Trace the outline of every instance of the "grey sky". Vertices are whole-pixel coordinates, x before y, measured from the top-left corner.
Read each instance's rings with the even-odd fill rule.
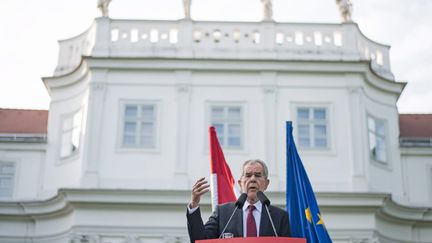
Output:
[[[0,40],[0,108],[22,108],[49,109],[49,97],[41,80],[41,76],[50,76],[56,65],[58,50],[57,40],[69,38],[82,33],[100,13],[96,10],[96,0],[44,0],[30,1],[0,0],[0,28],[2,32]],[[392,69],[397,81],[409,82],[397,104],[401,113],[432,113],[432,14],[432,0],[352,0],[354,7],[353,18],[365,35],[375,41],[392,46],[390,54]],[[274,0],[274,19],[279,22],[325,22],[336,23],[340,21],[335,0]],[[259,21],[261,17],[260,0],[193,0],[192,11],[192,18],[198,20],[218,20]],[[164,19],[178,19],[182,17],[182,0],[112,0],[110,8],[110,17],[115,18]]]

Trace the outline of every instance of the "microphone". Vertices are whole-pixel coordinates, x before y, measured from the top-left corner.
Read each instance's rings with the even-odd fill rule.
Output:
[[[272,218],[269,212],[268,206],[270,205],[270,200],[266,197],[264,193],[258,190],[257,195],[258,198],[264,206],[269,217],[274,233],[277,238],[278,236],[278,235],[275,228]]]
[[[257,194],[258,199],[265,205],[269,206],[270,205],[270,201],[265,195],[262,191],[258,191]]]
[[[246,193],[242,193],[239,197],[235,204],[237,208],[242,208],[247,198],[247,194]]]
[[[235,204],[235,207],[226,225],[222,231],[219,237],[220,238],[221,238],[228,226],[232,219],[234,215],[237,210],[238,209],[242,208],[247,198],[247,194],[246,193],[242,193],[239,197]]]

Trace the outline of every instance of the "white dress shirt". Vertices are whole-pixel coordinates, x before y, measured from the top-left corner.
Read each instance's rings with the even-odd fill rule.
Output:
[[[260,234],[260,224],[262,208],[263,206],[261,202],[259,200],[257,203],[253,204],[255,206],[255,210],[253,211],[253,215],[255,219],[257,230],[257,236],[261,235]],[[246,201],[242,208],[243,212],[243,236],[246,237],[247,233],[246,234],[247,230],[246,228],[247,226],[247,220],[248,210],[249,212],[248,206],[251,205],[248,201]]]
[[[253,214],[255,219],[257,230],[257,236],[259,236],[260,224],[262,208],[263,206],[261,202],[259,200],[257,203],[253,204],[255,207],[255,211],[254,209]],[[251,205],[247,200],[244,204],[242,209],[243,213],[243,237],[246,237],[247,233],[247,220],[248,210],[248,206]],[[187,206],[188,212],[190,214],[191,214],[196,211],[199,207],[200,206],[198,206],[194,208],[190,208],[190,205]]]

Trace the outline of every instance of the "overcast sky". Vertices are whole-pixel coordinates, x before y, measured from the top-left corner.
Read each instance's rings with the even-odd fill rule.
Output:
[[[96,6],[96,0],[0,0],[0,108],[49,109],[49,96],[41,80],[45,76],[51,76],[56,65],[58,52],[57,40],[65,39],[78,35],[91,25],[94,18],[100,16]],[[353,0],[353,18],[365,35],[375,41],[392,46],[390,53],[392,69],[397,81],[409,82],[398,102],[399,113],[432,113],[432,0]],[[280,22],[317,22],[338,23],[340,19],[335,0],[273,0],[274,20]],[[192,18],[196,20],[217,20],[258,21],[262,18],[260,0],[192,0]],[[110,11],[110,18],[147,19],[182,19],[182,0],[112,0]]]

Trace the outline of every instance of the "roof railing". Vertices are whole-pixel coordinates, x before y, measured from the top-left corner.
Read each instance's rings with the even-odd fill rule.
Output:
[[[64,75],[74,70],[82,61],[82,56],[121,58],[127,57],[202,58],[240,59],[285,60],[339,61],[370,61],[373,70],[378,74],[389,79],[395,79],[390,69],[389,46],[374,42],[362,34],[355,23],[334,24],[255,22],[202,21],[140,20],[124,20],[104,18],[97,18],[92,26],[82,34],[72,38],[60,41],[59,60],[54,76]]]
[[[47,141],[47,134],[20,134],[4,133],[0,133],[0,142],[14,142],[33,143],[46,143]]]
[[[410,137],[402,137],[398,140],[400,141],[400,146],[403,147],[432,147],[432,138]]]

